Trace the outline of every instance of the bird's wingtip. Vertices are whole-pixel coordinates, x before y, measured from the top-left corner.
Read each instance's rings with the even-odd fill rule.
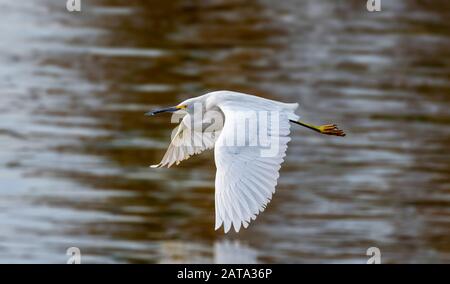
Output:
[[[157,165],[150,165],[150,168],[156,168],[160,167],[160,164],[155,164]]]
[[[231,222],[224,222],[224,232],[225,234],[228,233],[229,229],[230,231],[231,226]]]

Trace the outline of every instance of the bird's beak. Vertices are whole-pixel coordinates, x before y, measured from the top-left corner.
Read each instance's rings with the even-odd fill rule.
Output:
[[[152,116],[160,113],[169,112],[174,112],[179,110],[183,108],[176,106],[175,107],[171,107],[158,110],[150,111],[144,114],[147,116]]]

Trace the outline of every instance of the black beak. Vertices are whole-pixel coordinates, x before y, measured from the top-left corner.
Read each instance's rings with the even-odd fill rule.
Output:
[[[170,108],[159,109],[161,110],[150,111],[144,114],[147,116],[152,116],[160,113],[169,112],[174,112],[179,110],[179,108],[175,107],[168,107]]]

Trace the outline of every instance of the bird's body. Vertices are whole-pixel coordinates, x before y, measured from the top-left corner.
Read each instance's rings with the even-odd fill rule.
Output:
[[[186,100],[175,107],[148,113],[152,115],[160,112],[184,110],[184,117],[175,131],[170,145],[160,164],[151,167],[169,167],[205,150],[214,148],[215,162],[217,169],[215,183],[215,229],[220,228],[223,223],[225,234],[233,226],[237,233],[242,226],[246,228],[266,206],[271,199],[276,187],[280,169],[286,155],[287,145],[290,140],[290,122],[294,122],[325,134],[344,136],[343,132],[334,125],[327,125],[318,127],[299,122],[299,118],[295,111],[298,107],[298,103],[284,103],[242,93],[227,91],[217,91]]]

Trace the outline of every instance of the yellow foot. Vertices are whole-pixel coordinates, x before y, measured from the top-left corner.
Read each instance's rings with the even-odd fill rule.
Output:
[[[330,125],[325,125],[319,126],[317,127],[320,133],[328,135],[342,136],[342,137],[346,135],[343,130],[339,129],[336,124],[328,124]]]

